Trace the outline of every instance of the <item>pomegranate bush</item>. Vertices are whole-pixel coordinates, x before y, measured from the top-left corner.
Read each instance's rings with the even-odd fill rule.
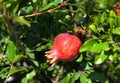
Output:
[[[120,83],[120,0],[0,0],[0,83]],[[72,33],[66,33],[70,31]],[[79,33],[77,34],[74,33]]]

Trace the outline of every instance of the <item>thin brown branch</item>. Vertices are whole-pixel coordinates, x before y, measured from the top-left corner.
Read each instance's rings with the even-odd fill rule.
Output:
[[[23,52],[25,52],[25,50],[17,36],[18,35],[15,35],[13,27],[9,18],[7,17],[9,17],[8,14],[7,8],[5,3],[3,3],[3,15],[7,18],[4,18],[8,27],[11,37],[12,35],[15,39],[16,43]]]
[[[60,68],[60,69],[54,81],[52,82],[55,83],[59,83],[59,79],[61,74],[63,73],[63,64]]]
[[[14,33],[12,26],[9,19],[8,18],[8,13],[7,8],[5,3],[3,3],[3,15],[6,17],[5,20],[8,26],[9,32],[10,30],[10,35],[13,35]]]
[[[34,13],[29,15],[21,16],[19,17],[24,17],[24,18],[36,16],[47,13],[51,13],[56,10],[66,6],[69,5],[66,3],[70,0],[65,1],[64,3],[62,3],[58,6],[54,8],[50,9],[46,11],[38,12],[34,12]]]

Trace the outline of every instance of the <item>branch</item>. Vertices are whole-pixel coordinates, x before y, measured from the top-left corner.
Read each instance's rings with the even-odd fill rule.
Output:
[[[69,4],[66,3],[70,0],[68,0],[66,1],[63,3],[62,3],[58,6],[54,8],[50,9],[46,11],[40,12],[34,12],[34,13],[29,15],[21,16],[19,17],[24,17],[24,18],[36,16],[47,13],[51,13],[57,9],[62,8],[60,7],[64,7]]]
[[[9,19],[8,18],[8,13],[7,8],[5,3],[3,3],[3,16],[7,17],[5,19],[5,20],[8,26],[9,32],[10,30],[10,35],[13,35],[14,33],[14,31]]]
[[[18,45],[23,52],[25,52],[25,50],[17,36],[18,35],[15,35],[13,27],[11,24],[11,22],[9,18],[7,17],[9,17],[8,14],[7,8],[5,3],[3,3],[3,15],[7,18],[4,18],[8,27],[9,31],[10,31],[10,35],[14,37],[17,45]]]
[[[52,82],[54,83],[58,83],[59,82],[59,78],[60,76],[63,72],[63,64],[60,68],[60,70],[59,70],[57,75],[54,81]]]

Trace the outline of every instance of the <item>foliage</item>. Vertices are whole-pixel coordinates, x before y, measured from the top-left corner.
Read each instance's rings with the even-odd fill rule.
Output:
[[[120,83],[120,53],[120,14],[116,14],[113,8],[115,4],[119,3],[118,0],[1,0],[0,3],[0,61],[0,82],[9,82],[13,83],[17,82],[24,83],[48,83],[53,82],[58,83],[56,82],[65,83]],[[77,26],[80,26],[80,24],[84,32],[81,36],[83,42],[83,46],[81,47],[79,57],[72,61],[68,62],[59,61],[55,66],[51,66],[50,64],[46,62],[46,57],[44,56],[44,52],[52,48],[52,42],[55,36],[60,33],[65,32],[77,32]],[[10,80],[11,76],[14,79]]]

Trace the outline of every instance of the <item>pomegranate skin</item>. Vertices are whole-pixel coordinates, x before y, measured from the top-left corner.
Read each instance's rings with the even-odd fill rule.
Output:
[[[115,11],[116,15],[120,14],[120,10],[118,9],[116,10]]]
[[[78,36],[76,34],[70,33],[62,33],[58,35],[57,35],[54,40],[53,43],[53,48],[50,50],[44,53],[47,55],[45,55],[47,58],[47,62],[50,62],[50,64],[53,64],[59,60],[68,61],[69,61],[77,57],[79,53],[79,50],[82,45],[82,43]]]

